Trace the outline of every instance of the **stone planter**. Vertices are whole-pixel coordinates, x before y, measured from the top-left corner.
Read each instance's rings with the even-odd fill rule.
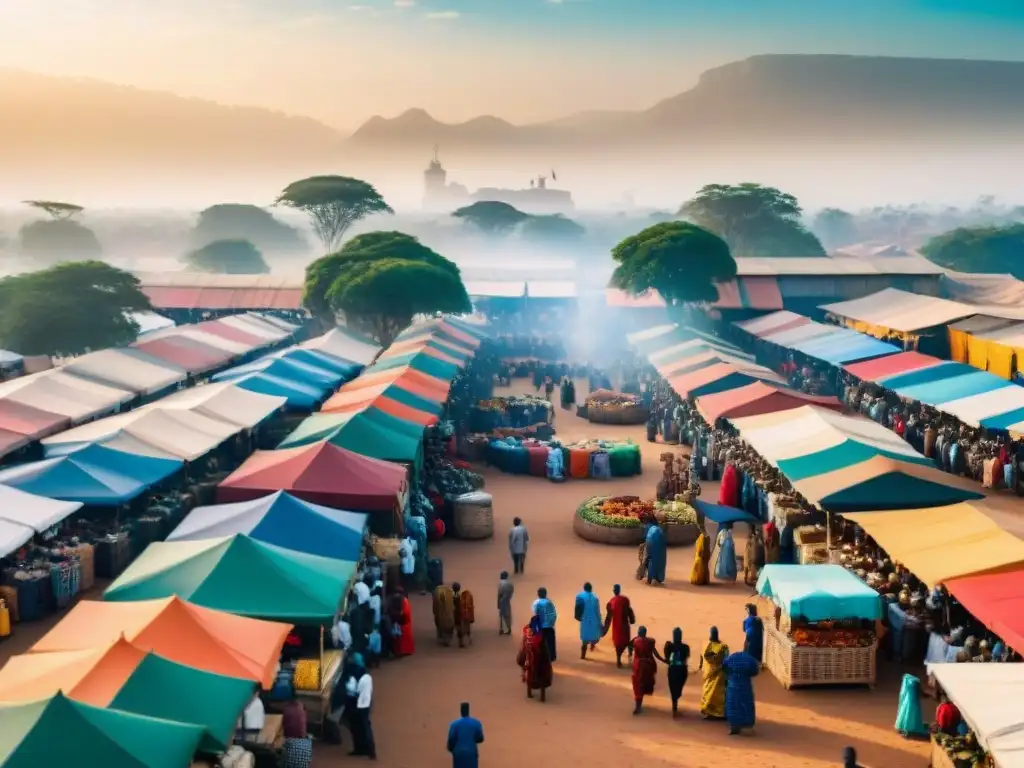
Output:
[[[619,546],[638,546],[644,540],[646,531],[643,527],[620,528],[599,525],[583,519],[579,514],[575,514],[573,520],[573,529],[577,536],[591,542]],[[666,542],[668,546],[686,546],[694,544],[699,534],[696,524],[671,524],[666,527]]]
[[[626,408],[604,406],[598,403],[587,404],[586,418],[589,422],[603,424],[634,425],[646,423],[649,417],[649,411],[642,406],[638,406]]]

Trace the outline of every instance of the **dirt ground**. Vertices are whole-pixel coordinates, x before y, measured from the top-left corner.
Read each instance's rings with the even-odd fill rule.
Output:
[[[927,744],[906,741],[893,731],[900,677],[904,670],[882,662],[878,688],[786,691],[766,672],[756,679],[757,723],[754,731],[730,738],[724,724],[704,721],[699,716],[699,675],[692,672],[683,697],[683,717],[672,721],[663,669],[642,715],[633,717],[629,670],[616,670],[613,653],[604,641],[586,662],[578,658],[578,626],[573,619],[573,599],[587,580],[604,604],[616,582],[631,599],[639,621],[661,645],[679,625],[693,652],[692,670],[713,624],[732,649],[742,648],[743,607],[752,594],[744,584],[694,587],[688,583],[694,548],[669,549],[667,585],[650,587],[635,580],[636,550],[587,543],[573,535],[571,521],[580,501],[595,494],[653,496],[662,468],[657,456],[670,448],[646,443],[643,427],[592,425],[559,408],[554,426],[561,438],[631,438],[643,447],[644,475],[610,481],[570,480],[562,484],[486,470],[486,490],[494,496],[496,537],[482,542],[445,541],[431,550],[443,560],[446,581],[457,580],[476,597],[477,620],[472,648],[439,648],[434,639],[430,597],[413,595],[416,654],[375,670],[374,724],[380,764],[389,768],[438,768],[451,765],[445,744],[448,723],[459,715],[459,702],[470,702],[473,714],[483,722],[486,740],[481,749],[481,765],[490,768],[577,766],[618,768],[643,763],[651,768],[699,768],[728,765],[732,768],[832,768],[840,763],[843,745],[854,744],[863,763],[874,768],[927,765]],[[546,586],[559,612],[559,657],[547,703],[527,699],[515,660],[520,630],[539,586]],[[506,535],[514,515],[522,516],[532,538],[524,576],[515,577],[514,635],[498,637],[495,593],[500,571],[511,568]],[[53,622],[16,626],[16,635],[0,646],[0,663],[31,646]],[[314,745],[315,768],[365,762],[347,755],[348,748]],[[704,496],[717,501],[717,485],[704,484]],[[933,715],[929,702],[925,701],[924,717]],[[576,387],[582,397],[587,384]]]

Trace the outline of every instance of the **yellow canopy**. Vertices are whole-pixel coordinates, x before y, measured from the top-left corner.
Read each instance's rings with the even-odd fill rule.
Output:
[[[888,552],[891,558],[903,565],[922,581],[931,586],[959,577],[1012,570],[1024,563],[1024,541],[1005,531],[986,514],[984,502],[966,502],[943,507],[879,512],[848,513],[842,516],[857,523]]]

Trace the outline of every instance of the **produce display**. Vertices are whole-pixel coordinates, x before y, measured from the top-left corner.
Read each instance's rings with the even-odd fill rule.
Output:
[[[615,528],[641,528],[651,523],[678,524],[696,523],[696,512],[691,506],[681,501],[658,502],[643,500],[635,496],[619,496],[615,497],[594,497],[586,501],[578,510],[579,516],[588,522],[598,525]]]
[[[320,663],[319,659],[302,659],[297,662],[295,669],[293,680],[294,689],[301,691],[316,691],[320,690]]]
[[[985,750],[978,744],[976,736],[972,733],[954,736],[940,733],[934,735],[934,742],[945,751],[951,763],[957,768],[986,768],[991,762]]]
[[[501,397],[478,401],[469,411],[469,431],[476,433],[490,433],[497,429],[505,427],[524,428],[539,424],[551,423],[552,405],[547,399],[527,395],[519,397]]]
[[[825,621],[816,627],[794,628],[789,635],[797,646],[820,648],[868,648],[875,642],[875,636],[873,632],[858,629],[824,628]]]
[[[645,422],[648,417],[648,411],[639,396],[602,389],[590,393],[585,403],[586,418],[593,423],[637,424]]]
[[[481,410],[496,411],[503,411],[512,406],[530,407],[532,409],[538,408],[545,411],[551,408],[551,403],[547,399],[530,395],[521,396],[499,397],[486,400],[479,400],[475,406]]]

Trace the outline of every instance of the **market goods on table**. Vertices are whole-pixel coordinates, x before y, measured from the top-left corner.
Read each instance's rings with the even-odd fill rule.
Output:
[[[642,528],[651,523],[674,524],[696,524],[696,513],[692,506],[681,501],[661,501],[645,500],[632,496],[604,497],[598,496],[587,500],[577,509],[577,514],[589,523],[616,528]]]
[[[970,732],[965,735],[950,735],[939,733],[932,735],[932,768],[985,768],[992,764],[985,750],[979,744],[976,736]]]
[[[591,393],[585,402],[586,418],[593,423],[624,424],[640,424],[646,422],[649,416],[649,412],[638,395],[614,392],[602,389]]]
[[[492,439],[488,444],[485,455],[487,463],[511,474],[546,476],[551,480],[560,481],[566,477],[603,479],[632,476],[641,473],[641,456],[639,447],[631,442],[587,441],[570,444],[563,444],[557,441],[523,440],[509,437],[502,439]]]
[[[491,432],[499,428],[523,428],[541,424],[550,423],[553,410],[551,402],[542,398],[528,395],[524,396],[500,397],[479,401],[470,410],[469,431],[474,432]]]

